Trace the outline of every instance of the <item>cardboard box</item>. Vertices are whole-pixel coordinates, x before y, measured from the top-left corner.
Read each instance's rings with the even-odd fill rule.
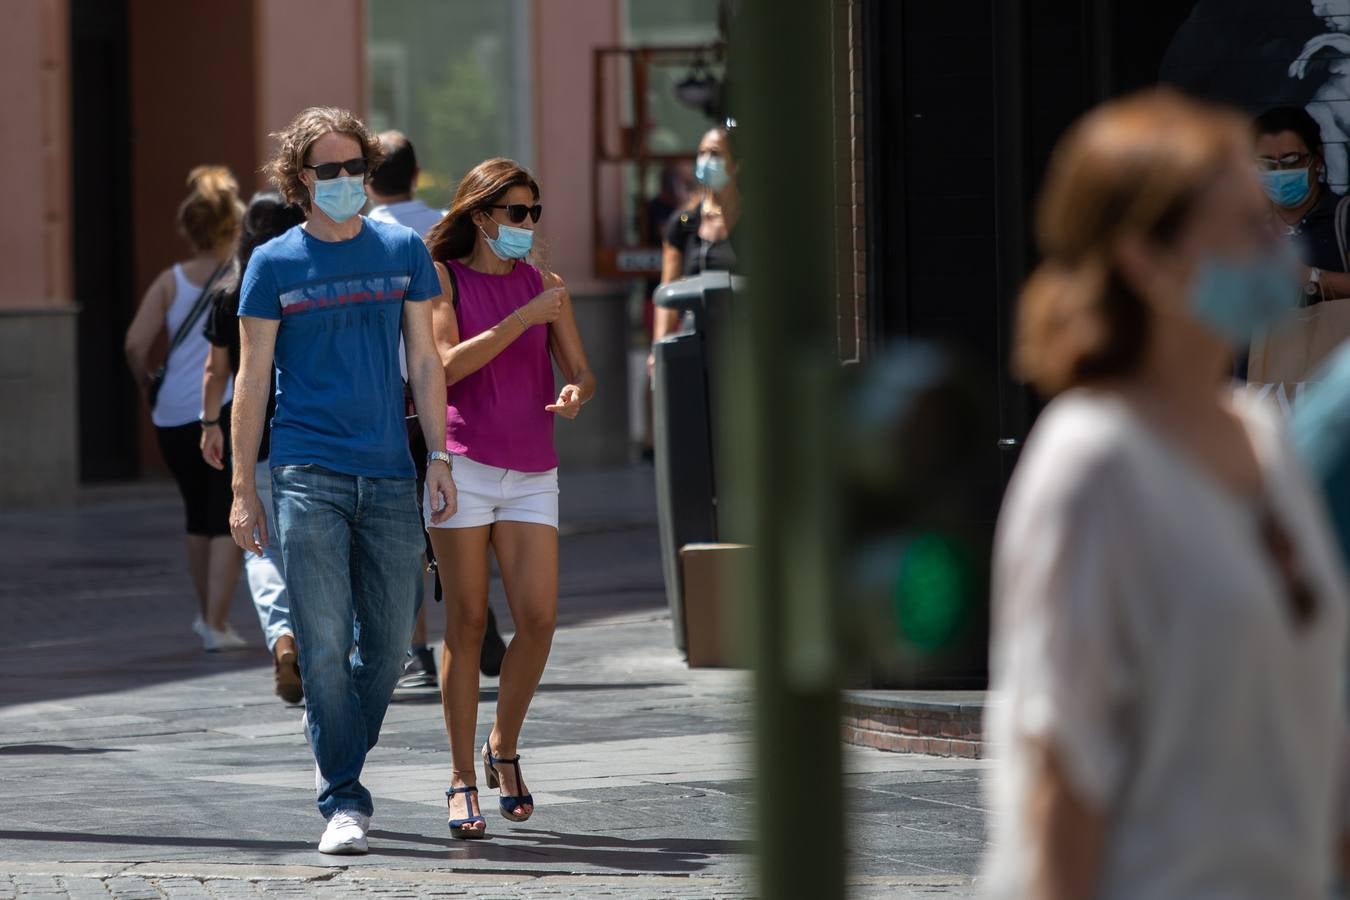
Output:
[[[682,570],[684,623],[689,667],[730,667],[742,661],[734,659],[728,651],[730,647],[731,614],[735,591],[746,566],[751,548],[740,544],[701,543],[684,545],[680,550]]]

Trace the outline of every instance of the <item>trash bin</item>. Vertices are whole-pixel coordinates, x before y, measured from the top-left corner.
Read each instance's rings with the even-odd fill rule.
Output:
[[[724,272],[709,272],[665,284],[654,293],[655,304],[682,312],[682,328],[654,344],[653,435],[659,530],[664,581],[672,619],[675,645],[682,653],[687,649],[682,597],[682,574],[679,551],[685,544],[718,542],[716,473],[714,463],[716,371],[716,343],[723,328],[723,311],[743,280]]]

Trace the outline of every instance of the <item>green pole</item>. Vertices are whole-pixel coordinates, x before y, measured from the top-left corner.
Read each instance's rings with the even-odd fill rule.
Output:
[[[759,895],[773,900],[845,897],[845,833],[843,809],[838,620],[833,602],[837,494],[831,458],[838,359],[835,351],[834,286],[833,134],[831,78],[832,3],[827,0],[741,0],[731,32],[731,113],[738,121],[736,144],[744,206],[740,226],[750,287],[736,298],[731,331],[723,342],[724,401],[720,423],[728,536],[754,545],[749,583],[742,585],[741,624],[755,665],[756,813]]]

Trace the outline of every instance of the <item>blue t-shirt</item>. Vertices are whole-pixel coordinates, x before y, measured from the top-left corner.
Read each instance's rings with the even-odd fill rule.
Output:
[[[272,466],[311,464],[346,474],[374,477],[414,478],[405,425],[403,394],[398,355],[404,301],[422,301],[440,294],[439,280],[420,236],[406,227],[364,219],[357,237],[341,242],[322,242],[298,225],[255,250],[242,280],[239,315],[280,320],[275,349],[276,411],[272,424],[270,462]]]

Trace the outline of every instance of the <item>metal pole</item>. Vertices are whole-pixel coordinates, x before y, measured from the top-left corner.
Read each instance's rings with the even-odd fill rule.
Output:
[[[742,0],[731,34],[731,113],[741,125],[735,138],[744,208],[740,226],[750,287],[735,303],[731,340],[723,340],[726,406],[720,421],[731,537],[754,544],[753,574],[741,592],[748,617],[742,620],[755,660],[756,807],[759,859],[759,897],[828,900],[844,897],[845,863],[837,612],[833,577],[836,495],[831,460],[835,385],[839,367],[835,345],[832,180],[831,3],[826,0]]]

